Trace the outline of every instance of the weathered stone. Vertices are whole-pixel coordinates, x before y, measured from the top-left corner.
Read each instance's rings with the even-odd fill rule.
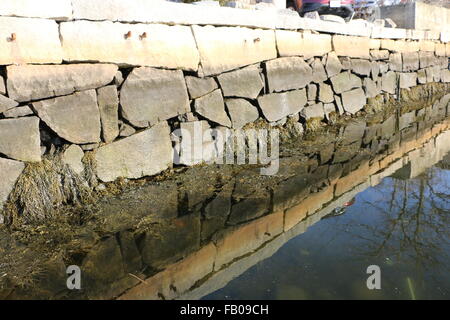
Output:
[[[370,76],[372,68],[372,63],[371,65],[370,61],[362,59],[352,59],[351,62],[351,70],[356,74],[363,76]]]
[[[40,138],[39,127],[39,118],[35,117],[24,117],[24,118],[0,120],[0,154],[3,154],[12,159],[24,161],[36,162],[41,160]]]
[[[25,164],[21,162],[3,158],[0,158],[0,171],[2,175],[2,181],[0,185],[0,212],[1,212],[4,204],[7,200],[9,196],[14,187],[16,182],[23,170],[25,166]]]
[[[382,81],[381,79],[382,85],[382,89],[383,91],[391,94],[395,94],[396,93],[397,85],[397,76],[395,72],[391,71],[387,72],[387,73],[382,75]]]
[[[330,103],[334,101],[334,94],[332,89],[330,85],[324,83],[320,83],[322,84],[319,84],[319,101],[320,101],[324,103]]]
[[[270,122],[274,122],[284,118],[289,115],[297,113],[306,105],[307,100],[306,93],[306,89],[290,91],[289,92],[264,95],[258,98],[258,103],[266,119]]]
[[[172,118],[190,111],[189,100],[186,85],[182,71],[161,70],[147,67],[135,68],[128,77],[122,87],[120,94],[120,101],[122,109],[122,116],[132,124],[142,128],[142,123],[150,123],[150,125]]]
[[[115,63],[121,65],[127,65],[157,67],[197,71],[199,62],[199,55],[193,35],[190,27],[178,25],[174,26],[155,24],[129,24],[107,21],[100,22],[86,21],[73,21],[60,23],[60,33],[63,40],[62,45],[64,60],[69,62],[78,61],[93,61]],[[36,39],[41,38],[35,35]]]
[[[367,97],[370,98],[376,97],[380,92],[379,92],[376,84],[373,80],[369,78],[366,78],[365,77],[363,86]]]
[[[75,94],[41,101],[33,103],[33,107],[42,121],[43,121],[62,138],[76,144],[84,144],[100,142],[101,125],[100,124],[100,115],[97,103],[97,96],[95,90],[86,90],[88,91],[76,92]]]
[[[333,103],[327,103],[325,104],[324,104],[323,108],[326,119],[330,120],[330,114],[336,112],[335,104]]]
[[[364,91],[360,88],[346,92],[342,93],[342,102],[344,110],[349,113],[354,114],[363,108],[366,103],[366,97]]]
[[[352,68],[352,59],[348,57],[339,57],[339,59],[342,65],[343,70],[351,70]]]
[[[264,83],[260,75],[260,69],[254,65],[238,70],[232,72],[224,73],[218,76],[218,80],[222,89],[223,93],[225,97],[241,97],[245,98],[254,99],[258,96],[264,86]]]
[[[327,56],[326,63],[325,67],[326,67],[327,74],[330,78],[340,73],[342,69],[342,66],[338,57],[335,52],[330,52]]]
[[[370,59],[370,54],[369,52],[370,48],[370,38],[360,37],[345,36],[339,35],[334,35],[332,38],[333,48],[338,56],[347,56],[353,58],[359,58]]]
[[[19,105],[19,103],[11,99],[0,94],[0,113],[4,112],[10,109],[14,108]]]
[[[10,109],[4,112],[3,115],[7,118],[15,118],[22,117],[30,115],[33,115],[34,113],[29,106],[20,106],[22,107],[18,107]]]
[[[42,0],[38,2],[34,0],[2,0],[0,3],[0,16],[26,17],[33,18],[41,18],[54,19],[60,21],[69,20],[72,16],[72,4],[70,0]]]
[[[274,30],[265,30],[236,27],[193,26],[192,28],[200,55],[202,70],[205,76],[217,74],[244,66],[276,58],[277,54],[275,36]]]
[[[370,50],[371,59],[374,60],[385,60],[389,59],[389,50]]]
[[[389,70],[389,65],[388,63],[380,62],[379,62],[378,66],[379,64],[380,73],[383,74],[387,73]]]
[[[380,64],[378,62],[374,61],[371,64],[371,76],[373,80],[377,80],[376,79],[380,73]]]
[[[170,129],[165,121],[156,125],[151,128],[134,135],[101,147],[97,150],[95,157],[97,168],[97,175],[100,180],[104,182],[109,182],[121,177],[136,179],[141,177],[154,175],[172,166],[173,155],[172,144],[170,138]]]
[[[417,73],[418,79],[418,83],[421,84],[426,84],[427,82],[427,77],[425,69],[420,69],[420,71],[419,69]]]
[[[250,123],[258,119],[259,115],[258,109],[246,100],[244,99],[226,99],[225,103],[232,122],[232,127],[236,129],[240,129],[241,128],[248,123]]]
[[[337,106],[339,114],[343,115],[345,111],[344,110],[342,105],[342,101],[340,96],[339,95],[335,95],[336,106]]]
[[[190,76],[186,76],[185,78],[187,86],[191,99],[195,99],[203,96],[213,91],[218,88],[216,81],[212,78],[201,78]]]
[[[278,92],[304,88],[308,84],[312,81],[312,69],[302,58],[296,57],[284,57],[273,60],[271,60],[265,63],[266,71],[268,82],[269,92]]]
[[[436,42],[435,51],[436,56],[441,57],[445,57],[446,55],[446,45],[443,43],[437,43]]]
[[[309,84],[307,87],[307,97],[308,101],[315,101],[317,97],[317,91],[318,93],[317,85],[315,84]]]
[[[414,111],[403,114],[399,118],[399,129],[400,131],[408,127],[413,123],[414,123],[416,119],[416,115],[415,111]]]
[[[129,125],[125,123],[122,123],[120,129],[120,137],[127,137],[133,135],[135,132],[136,134],[136,129]]]
[[[107,64],[75,64],[71,65],[37,65],[7,66],[7,83],[8,93],[11,98],[17,101],[21,102],[66,95],[79,91],[101,87],[106,85],[112,81],[118,69],[117,65]]]
[[[403,69],[403,71],[415,71],[419,69],[419,56],[418,52],[410,52],[406,53],[402,53]]]
[[[317,57],[323,56],[332,50],[331,45],[331,35],[321,34],[303,33],[294,31],[276,30],[276,36],[277,46],[280,56],[302,56],[306,59],[316,56]]]
[[[399,73],[399,84],[401,89],[406,89],[417,85],[417,73],[413,72],[414,73]]]
[[[182,115],[178,116],[179,121],[184,122],[200,121],[199,120],[199,118],[192,112],[188,112]]]
[[[37,64],[48,63],[46,64],[54,63],[58,64],[62,62],[62,52],[58,29],[58,24],[54,21],[45,19],[5,17],[0,17],[0,29],[3,35],[0,39],[0,65],[21,64],[33,63]],[[16,34],[16,39],[12,42],[11,35]]]
[[[401,71],[403,70],[402,61],[402,54],[400,53],[393,53],[390,55],[389,62],[389,69],[392,71]]]
[[[325,70],[324,66],[320,60],[321,59],[315,58],[311,65],[312,69],[312,81],[316,83],[320,83],[327,80],[328,79],[327,74]]]
[[[450,81],[450,70],[442,70],[441,75],[441,81],[445,83],[449,83]]]
[[[84,156],[84,153],[80,146],[75,145],[71,145],[64,151],[62,157],[62,161],[70,167],[75,173],[80,174],[84,171],[84,166],[82,162],[82,160]]]
[[[419,52],[420,68],[426,68],[432,66],[433,66],[435,59],[434,53],[432,52],[425,52],[421,51]]]
[[[109,85],[111,86],[104,87],[97,90],[97,96],[101,122],[102,130],[102,136],[103,140],[107,143],[114,141],[119,135],[118,112],[119,102],[117,88],[115,85]]]
[[[323,103],[318,103],[304,108],[300,111],[300,115],[305,119],[308,120],[314,118],[316,118],[323,119],[325,115],[324,110]]]
[[[6,93],[6,88],[4,79],[0,74],[0,95],[5,95]]]
[[[114,77],[114,84],[119,88],[121,87],[124,81],[125,80],[121,71],[119,69],[116,73],[116,75]]]
[[[358,76],[354,75],[347,71],[339,74],[335,76],[330,79],[333,87],[334,92],[339,94],[352,89],[361,87],[361,80]]]
[[[204,117],[215,123],[222,125],[226,127],[231,127],[231,122],[226,112],[223,97],[219,88],[211,93],[195,100],[195,111]]]
[[[190,166],[201,163],[204,161],[210,160],[210,154],[208,154],[208,143],[212,141],[212,138],[209,125],[207,121],[203,120],[202,121],[186,122],[180,124],[181,134],[176,138],[171,138],[179,144],[179,159],[177,154],[174,159],[174,164],[181,164]],[[173,136],[176,133],[172,133]]]

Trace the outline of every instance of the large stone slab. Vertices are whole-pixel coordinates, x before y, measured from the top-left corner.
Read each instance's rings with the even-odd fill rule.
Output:
[[[33,103],[33,107],[42,121],[43,121],[62,138],[70,142],[77,144],[87,144],[100,142],[101,125],[100,124],[100,115],[97,103],[97,95],[95,90],[88,90],[86,91],[78,92],[72,95],[45,100]]]
[[[353,90],[342,93],[342,102],[344,110],[349,113],[354,114],[363,108],[366,103],[366,96],[363,90],[364,89],[359,88]]]
[[[72,0],[74,14],[73,15],[75,20],[119,21],[133,23],[137,22],[150,23],[180,24],[183,25],[219,25],[244,26],[274,29],[279,19],[288,15],[279,13],[275,10],[248,10],[205,5],[207,6],[193,6],[192,4],[176,3],[160,0],[110,0],[106,1],[78,0]]]
[[[114,141],[118,137],[119,133],[118,112],[119,114],[119,101],[117,89],[116,85],[111,85],[97,89],[97,97],[100,116],[102,128],[102,135],[103,141],[108,143]]]
[[[0,65],[19,64],[33,63],[37,64],[52,63],[62,63],[62,49],[58,29],[58,25],[55,21],[51,20],[31,18],[0,17],[0,29],[2,33],[0,40]],[[15,40],[11,40],[14,33]]]
[[[2,174],[2,180],[0,184],[0,211],[1,213],[4,203],[8,200],[9,195],[13,189],[17,180],[22,172],[25,166],[25,164],[21,162],[3,158],[0,158],[0,171]]]
[[[22,102],[71,94],[76,91],[98,88],[106,85],[112,81],[118,69],[117,65],[107,64],[75,64],[71,65],[33,65],[11,66],[7,66],[7,87],[9,96],[14,100]]]
[[[350,36],[334,35],[332,38],[333,48],[338,56],[345,56],[353,58],[359,58],[370,59],[370,38],[362,37],[354,37]]]
[[[331,40],[331,36],[324,34],[314,34],[306,32],[303,33],[294,31],[276,30],[276,36],[277,46],[280,56],[302,56],[306,59],[316,56],[316,57],[320,57],[332,51]]]
[[[122,65],[161,67],[175,69],[198,70],[199,56],[190,27],[186,26],[172,26],[156,24],[132,24],[114,23],[109,21],[101,22],[79,21],[61,23],[60,28],[64,60],[69,61],[92,61],[116,63]]]
[[[243,127],[243,126],[247,124],[255,121],[259,118],[259,114],[258,109],[245,99],[226,99],[225,103],[232,122],[232,127],[235,129],[239,129]]]
[[[71,0],[38,0],[40,1],[32,0],[2,0],[0,3],[0,16],[24,17],[35,18],[45,18],[54,19],[60,21],[69,20],[72,16],[72,5]]]
[[[120,94],[120,101],[122,109],[122,115],[133,124],[139,127],[145,127],[156,123],[185,113],[190,111],[188,94],[182,71],[161,70],[147,67],[143,67],[134,69],[123,84]]]
[[[261,77],[259,67],[254,65],[238,70],[222,74],[217,77],[225,97],[240,97],[252,99],[256,98],[264,87],[264,83]]]
[[[195,100],[195,111],[204,117],[218,124],[222,125],[226,127],[231,127],[231,121],[228,116],[225,110],[225,106],[221,91],[219,88],[211,93]]]
[[[303,109],[307,102],[306,90],[304,89],[299,90],[291,91],[283,93],[275,93],[262,96],[258,98],[258,103],[265,117],[268,121],[273,122],[280,120],[289,115],[294,114],[299,112]]]
[[[36,162],[41,160],[40,138],[39,127],[39,118],[35,117],[24,117],[24,118],[0,120],[0,154],[3,154],[12,159],[24,161]]]
[[[277,53],[275,41],[275,34],[274,30],[264,30],[235,27],[192,26],[200,56],[202,71],[205,76],[217,74],[244,66],[267,60],[273,59],[277,57]]]
[[[311,82],[313,77],[311,68],[302,58],[296,57],[283,57],[273,60],[271,60],[265,63],[269,92],[278,92],[304,88]]]
[[[105,182],[109,182],[121,177],[136,179],[141,177],[154,175],[172,166],[173,152],[170,137],[170,129],[166,122],[158,124],[151,128],[116,142],[100,147],[95,154],[95,158],[97,165],[97,175],[99,179]]]

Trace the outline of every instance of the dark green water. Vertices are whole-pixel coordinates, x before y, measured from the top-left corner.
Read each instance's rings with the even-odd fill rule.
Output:
[[[205,297],[205,299],[450,299],[450,155],[415,179],[403,179],[400,172],[391,177],[386,178],[378,185],[367,189],[356,196],[354,204],[340,211],[341,215],[324,218],[302,234],[290,240],[271,257],[260,262],[229,283],[223,288]],[[369,276],[366,272],[369,265],[378,265],[381,271],[381,290],[368,290],[366,283]]]

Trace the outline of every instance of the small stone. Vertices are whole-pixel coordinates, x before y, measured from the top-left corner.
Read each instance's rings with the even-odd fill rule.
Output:
[[[131,125],[124,123],[121,125],[120,132],[120,137],[127,137],[132,135],[136,133],[136,131]]]
[[[363,108],[366,103],[366,96],[362,88],[358,88],[347,92],[342,93],[342,102],[344,110],[349,113],[354,114]]]
[[[3,113],[6,118],[17,118],[26,116],[31,115],[35,114],[34,113],[29,106],[22,106],[20,107],[16,107],[8,110]]]
[[[361,76],[370,76],[372,68],[372,65],[370,61],[362,59],[351,59],[351,68],[352,72]]]
[[[6,95],[6,89],[4,79],[0,74],[0,94],[2,95]]]
[[[64,151],[62,157],[62,161],[70,167],[75,173],[80,174],[84,171],[84,166],[82,162],[83,156],[84,158],[84,153],[82,149],[77,145],[71,145]]]
[[[324,113],[327,120],[330,120],[330,114],[336,112],[336,109],[334,103],[327,103],[323,105],[324,111]]]
[[[21,174],[25,167],[25,164],[19,161],[9,160],[11,159],[0,158],[0,170],[2,177],[0,185],[0,212],[1,212],[4,204],[7,200],[15,185],[17,180]]]
[[[399,73],[399,84],[401,89],[407,89],[411,87],[413,87],[417,85],[417,73],[413,72],[414,73]]]
[[[324,112],[323,103],[319,103],[309,106],[306,107],[300,111],[300,115],[305,119],[308,120],[314,118],[316,118],[323,119],[325,115]]]
[[[317,85],[315,84],[309,84],[307,87],[307,93],[308,101],[315,101],[317,97],[317,90],[318,92]]]
[[[109,143],[113,141],[117,138],[119,134],[118,115],[119,102],[117,88],[114,84],[109,86],[98,89],[97,90],[98,108],[99,108],[102,130],[102,137],[105,142]]]
[[[35,162],[41,161],[40,137],[39,126],[39,117],[22,117],[24,118],[10,119],[6,119],[0,120],[0,154],[3,154],[10,158],[17,160]]]
[[[258,119],[259,115],[258,109],[245,99],[226,99],[225,103],[232,122],[232,127],[236,129],[240,129],[248,123],[254,122]]]
[[[182,115],[178,116],[179,121],[184,122],[188,122],[199,121],[198,117],[193,114],[195,113],[189,112]]]
[[[327,73],[328,77],[330,78],[340,73],[342,69],[343,68],[337,55],[335,52],[331,52],[327,54],[326,66],[325,66]]]
[[[186,76],[185,78],[189,94],[191,99],[195,99],[203,96],[209,93],[210,93],[218,88],[218,86],[214,78],[200,78],[192,76]]]
[[[393,53],[390,55],[389,62],[389,69],[392,71],[401,71],[403,70],[402,59],[402,54],[400,53]]]
[[[408,52],[406,53],[402,53],[403,71],[407,72],[410,71],[415,71],[419,69],[419,56],[418,52]]]
[[[277,59],[271,60],[265,63],[268,82],[269,92],[279,92],[303,88],[312,81],[312,75],[313,75],[311,67],[301,58],[297,57],[283,57]]]
[[[327,80],[328,79],[327,74],[325,70],[324,66],[320,60],[317,57],[311,65],[312,69],[312,81],[316,83],[320,83]]]
[[[254,65],[248,67],[238,70],[230,72],[220,74],[217,78],[222,89],[224,97],[240,97],[252,99],[256,99],[265,85],[261,77],[259,67]]]
[[[323,83],[322,82],[319,86],[319,101],[323,102],[324,103],[330,103],[334,101],[334,94],[332,89],[330,85]]]
[[[211,121],[226,127],[231,127],[231,122],[226,112],[223,98],[219,88],[211,93],[195,100],[195,111],[199,114]]]
[[[275,93],[262,96],[258,98],[258,103],[266,119],[270,122],[275,122],[282,119],[287,116],[293,114],[297,113],[307,104],[306,89],[302,89],[298,90],[281,93]]]
[[[397,76],[395,72],[391,71],[390,71],[385,74],[383,74],[381,79],[382,85],[382,90],[390,94],[394,94],[396,93],[397,85]]]
[[[94,150],[98,148],[100,144],[98,143],[93,143],[91,144],[84,144],[80,146],[83,151],[90,151]]]
[[[4,112],[15,107],[19,105],[19,103],[1,94],[0,95],[0,113]]]
[[[120,88],[122,85],[124,81],[125,80],[121,71],[119,70],[118,70],[115,75],[114,78],[114,84],[118,87],[116,88]]]
[[[365,78],[364,80],[364,84],[363,86],[367,97],[370,98],[376,97],[379,93],[376,82],[369,78]]]

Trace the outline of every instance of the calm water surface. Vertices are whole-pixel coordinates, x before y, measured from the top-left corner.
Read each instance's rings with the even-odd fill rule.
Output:
[[[326,217],[311,227],[304,233],[290,240],[271,257],[257,264],[219,290],[205,297],[207,299],[450,299],[450,154],[442,162],[434,166],[418,177],[411,179],[406,179],[401,169],[391,177],[384,178],[378,186],[368,188],[356,196],[354,204],[346,208],[336,209],[333,215]],[[368,265],[378,265],[381,270],[381,290],[367,290],[366,282],[369,276],[366,272]]]

